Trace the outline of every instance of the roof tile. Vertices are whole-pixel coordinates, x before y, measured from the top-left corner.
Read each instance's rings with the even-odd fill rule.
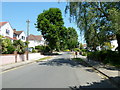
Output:
[[[28,37],[28,40],[34,40],[41,41],[42,39],[42,35],[34,35],[30,34]]]
[[[9,22],[0,22],[0,27],[6,24],[7,23]]]

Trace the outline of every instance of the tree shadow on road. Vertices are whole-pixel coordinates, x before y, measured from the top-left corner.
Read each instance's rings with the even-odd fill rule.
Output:
[[[70,58],[58,58],[60,59],[56,59],[45,61],[44,63],[44,61],[39,63],[39,65],[43,65],[56,66],[68,65],[72,67],[77,67],[84,66],[82,67],[87,67],[89,66],[85,63],[81,61],[81,62],[74,61],[69,59]]]
[[[52,56],[57,55],[61,55],[63,54],[55,53],[43,53],[44,56]]]
[[[110,83],[110,81],[108,79],[102,80],[100,82],[93,82],[93,83],[91,83],[90,84],[88,83],[88,85],[85,86],[82,86],[80,85],[80,86],[71,86],[69,87],[71,90],[119,90],[120,88],[116,88],[116,87],[120,87],[120,83],[115,84],[115,83],[111,82],[113,86],[111,86],[111,84],[107,84],[107,83]],[[120,77],[113,77],[112,79],[114,79],[114,80],[120,80]],[[114,87],[113,87],[114,86]]]

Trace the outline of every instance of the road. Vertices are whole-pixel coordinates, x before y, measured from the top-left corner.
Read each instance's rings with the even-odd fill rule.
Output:
[[[76,86],[76,87],[85,88],[110,88],[114,87],[109,83],[109,81],[104,79],[101,75],[92,70],[90,66],[89,68],[87,65],[73,61],[69,58],[71,58],[71,54],[67,53],[62,54],[64,55],[58,55],[56,59],[53,59],[48,61],[44,61],[36,63],[26,65],[22,67],[12,70],[9,71],[2,74],[2,88],[72,88]]]

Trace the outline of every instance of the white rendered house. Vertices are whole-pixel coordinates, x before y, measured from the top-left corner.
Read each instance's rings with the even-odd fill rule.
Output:
[[[13,35],[13,30],[9,22],[0,22],[0,35],[5,36],[3,37],[8,38],[12,40],[13,41],[14,40]]]
[[[26,41],[26,36],[24,32],[25,31],[16,31],[16,29],[12,30],[14,31],[13,37],[18,40],[20,40],[24,42]]]
[[[112,51],[116,51],[115,50],[118,46],[117,40],[112,40],[111,43],[112,47],[113,45]]]
[[[35,46],[41,45],[39,46],[44,45],[45,45],[45,41],[42,35],[34,35],[30,34],[27,38],[28,38],[29,44],[28,46],[30,47],[34,47],[35,49]]]

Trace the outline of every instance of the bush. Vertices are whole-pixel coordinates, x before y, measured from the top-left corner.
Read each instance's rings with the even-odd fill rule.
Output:
[[[8,46],[7,49],[8,53],[13,54],[15,50],[14,46],[10,45],[12,46]]]
[[[106,51],[104,50],[102,51],[88,52],[87,55],[88,59],[99,61],[103,62],[105,64],[109,64],[107,63],[114,65],[120,65],[120,57],[119,53],[115,51],[107,50]]]
[[[107,55],[104,61],[105,65],[107,63],[115,65],[119,64],[120,66],[120,57],[118,52],[113,51],[109,51],[108,50]]]
[[[46,52],[49,52],[50,50],[49,46],[35,46],[35,49],[39,50],[37,51],[40,52],[44,52],[42,53]]]
[[[49,52],[50,51],[50,47],[48,46],[44,46],[43,51],[44,52]]]
[[[83,56],[87,56],[87,50],[85,49],[80,49],[79,52],[80,50],[79,54]]]
[[[24,42],[20,40],[16,40],[14,41],[13,42],[13,46],[17,49],[15,50],[19,53],[17,54],[24,54],[25,52],[26,47],[27,47],[25,42]]]
[[[88,53],[84,52],[83,51],[82,56],[87,56],[87,54]]]
[[[36,53],[37,51],[38,50],[32,49],[32,53]]]
[[[1,49],[3,50],[1,50],[3,54],[12,54],[14,52],[15,48],[14,48],[10,39],[6,38],[5,39],[1,38],[0,40],[1,44]]]
[[[35,45],[35,49],[39,49],[43,46],[38,46],[40,45],[36,46]]]
[[[15,50],[15,48],[11,45],[10,45],[6,47],[7,51],[3,52],[3,54],[13,54]]]
[[[25,53],[25,49],[19,49],[17,50],[18,54],[24,54]]]
[[[75,53],[76,52],[79,52],[81,50],[78,48],[74,48]]]
[[[82,52],[87,52],[87,49],[81,49]]]
[[[68,52],[71,50],[67,49],[63,51]]]

